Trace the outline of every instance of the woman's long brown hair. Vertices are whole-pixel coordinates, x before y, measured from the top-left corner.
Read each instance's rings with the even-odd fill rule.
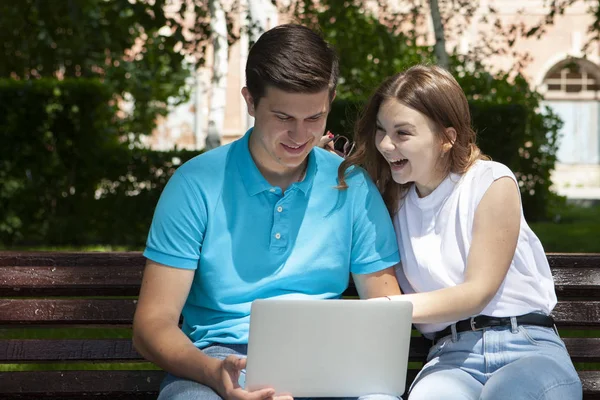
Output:
[[[393,181],[390,166],[376,148],[375,139],[378,112],[384,101],[395,100],[421,113],[434,122],[441,143],[452,143],[443,168],[446,174],[451,172],[459,174],[465,173],[477,160],[490,158],[482,154],[476,143],[476,134],[471,125],[471,118],[468,103],[464,92],[451,74],[442,68],[435,66],[417,65],[403,72],[388,78],[379,86],[366,105],[356,123],[354,131],[355,152],[343,161],[338,170],[339,189],[348,188],[345,178],[349,167],[356,165],[362,166],[371,177],[377,186],[389,211],[392,216],[399,210],[401,200],[413,183],[399,184]],[[447,133],[447,128],[454,128],[456,136],[454,142]]]

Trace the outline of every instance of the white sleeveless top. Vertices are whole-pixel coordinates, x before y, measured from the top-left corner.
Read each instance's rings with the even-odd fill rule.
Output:
[[[393,219],[402,260],[396,271],[397,277],[404,294],[432,291],[457,285],[463,281],[472,238],[472,231],[475,212],[484,194],[494,181],[502,177],[509,177],[517,182],[513,173],[505,166],[496,162],[479,160],[463,175],[451,174],[428,196],[419,199],[414,184],[407,194],[399,211]],[[544,250],[539,240],[525,221],[521,206],[521,221],[517,247],[507,275],[493,299],[480,314],[498,317],[515,316],[537,311],[549,314],[557,303],[553,280]],[[424,334],[440,331],[455,321],[445,323],[431,324],[417,324],[417,328]]]

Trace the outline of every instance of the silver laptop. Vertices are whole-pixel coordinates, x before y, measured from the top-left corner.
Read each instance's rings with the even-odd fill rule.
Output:
[[[272,386],[278,394],[290,394],[295,397],[353,397],[370,394],[388,394],[400,396],[404,393],[407,368],[412,316],[412,303],[400,301],[329,300],[257,300],[253,302],[251,310],[249,340],[245,382],[246,389],[251,390]]]

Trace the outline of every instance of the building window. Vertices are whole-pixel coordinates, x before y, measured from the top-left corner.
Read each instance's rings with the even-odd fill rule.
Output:
[[[544,78],[544,83],[546,90],[546,97],[565,96],[571,97],[575,95],[578,97],[582,95],[586,97],[590,96],[597,97],[600,86],[600,68],[595,64],[587,60],[579,59],[569,59],[561,62],[551,68]]]

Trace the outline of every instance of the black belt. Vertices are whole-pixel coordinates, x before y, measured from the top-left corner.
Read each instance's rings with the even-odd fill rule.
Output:
[[[491,327],[511,326],[511,317],[493,317],[482,315],[474,317],[456,322],[456,332],[472,331],[476,331]],[[554,322],[553,317],[537,313],[531,313],[515,317],[518,325],[531,325],[547,327],[551,328],[554,327]],[[441,338],[452,334],[451,325],[443,330],[435,333],[434,338],[434,343]]]

